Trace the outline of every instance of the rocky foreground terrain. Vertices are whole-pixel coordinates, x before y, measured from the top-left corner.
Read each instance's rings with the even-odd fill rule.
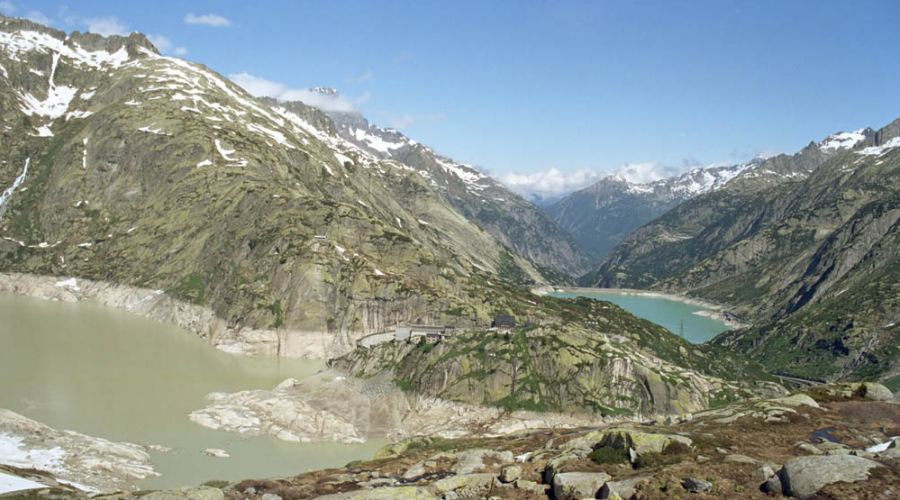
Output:
[[[171,491],[110,494],[94,498],[195,499],[281,499],[306,498],[353,499],[402,498],[557,498],[757,498],[787,496],[802,498],[892,498],[900,493],[900,402],[889,390],[877,383],[820,386],[779,398],[750,400],[669,420],[561,430],[533,430],[499,438],[442,439],[422,437],[406,439],[383,448],[373,460],[350,463],[345,468],[316,471],[281,479],[250,479],[234,483],[211,482],[202,486]],[[85,495],[65,485],[16,494],[34,498],[73,498]],[[14,471],[34,480],[55,484],[43,474]]]

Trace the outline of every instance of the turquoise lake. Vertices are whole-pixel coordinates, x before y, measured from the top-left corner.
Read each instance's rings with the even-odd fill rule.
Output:
[[[720,320],[696,314],[696,313],[709,310],[700,306],[665,297],[651,296],[611,290],[600,289],[592,290],[580,289],[576,291],[555,291],[550,293],[551,296],[565,298],[584,297],[611,302],[637,316],[661,325],[676,334],[682,336],[691,343],[704,343],[719,334],[730,329],[726,323]]]

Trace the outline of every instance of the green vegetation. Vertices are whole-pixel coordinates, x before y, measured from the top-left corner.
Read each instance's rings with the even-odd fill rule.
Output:
[[[183,278],[176,286],[166,291],[177,298],[197,304],[205,304],[205,288],[202,276],[198,273],[191,273]]]
[[[588,456],[591,461],[598,464],[620,464],[628,461],[629,457],[627,449],[623,448],[616,448],[609,446],[602,446],[594,449]]]

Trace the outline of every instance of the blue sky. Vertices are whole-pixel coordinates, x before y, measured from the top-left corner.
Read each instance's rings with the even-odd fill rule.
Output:
[[[551,194],[630,164],[638,177],[650,177],[690,165],[742,161],[760,153],[791,152],[834,131],[882,125],[900,116],[900,2],[892,0],[859,2],[810,0],[556,2],[382,1],[106,1],[77,2],[0,0],[0,12],[41,19],[65,31],[146,32],[166,51],[205,64],[225,75],[240,75],[258,91],[288,96],[305,95],[291,91],[316,86],[333,86],[344,94],[340,105],[357,108],[377,124],[394,127],[452,157],[479,166],[497,176]]]

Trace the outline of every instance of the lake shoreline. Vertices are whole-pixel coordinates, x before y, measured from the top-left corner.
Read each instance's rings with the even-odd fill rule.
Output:
[[[230,324],[207,306],[190,303],[175,298],[162,291],[76,277],[39,275],[22,273],[0,273],[0,291],[15,295],[62,302],[87,302],[124,311],[181,328],[204,340],[217,349],[233,354],[271,356],[325,361],[350,351],[354,347],[340,342],[340,336],[318,331],[257,329]]]
[[[710,302],[680,294],[650,290],[622,288],[560,287],[545,286],[533,289],[532,293],[539,295],[548,295],[555,292],[581,294],[595,293],[600,294],[614,294],[628,296],[638,296],[652,298],[656,298],[678,302],[702,308],[704,311],[698,311],[693,314],[720,321],[731,329],[745,328],[751,325],[737,320],[729,313],[727,305]]]

